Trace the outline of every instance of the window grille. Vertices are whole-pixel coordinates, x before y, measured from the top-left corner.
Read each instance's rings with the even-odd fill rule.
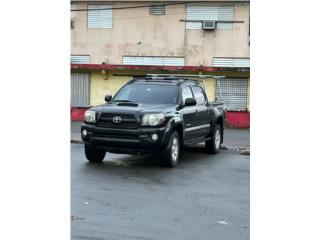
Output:
[[[223,101],[227,109],[228,110],[239,111],[248,109],[247,108],[247,94],[248,80],[246,79],[220,79],[216,80],[216,88],[215,95],[218,100]]]
[[[112,5],[88,5],[88,28],[112,28]]]
[[[128,65],[148,65],[167,66],[184,66],[184,61],[185,61],[184,57],[157,57],[137,56],[124,56],[123,59],[123,64]]]
[[[212,66],[218,67],[222,67],[239,68],[250,68],[250,59],[248,58],[229,58],[215,57],[212,62]]]
[[[88,55],[71,55],[71,56],[70,60],[71,64],[89,64],[90,62],[90,56]]]
[[[165,15],[166,13],[166,6],[164,5],[150,5],[149,8],[149,14],[152,15]]]
[[[200,22],[186,22],[186,29],[202,29],[202,23],[201,21],[216,21],[220,20],[229,21],[233,21],[234,19],[234,7],[232,6],[187,6],[186,15],[186,19],[189,20],[193,20],[198,21]],[[217,29],[229,30],[233,28],[233,23],[219,23],[218,21],[217,25]]]

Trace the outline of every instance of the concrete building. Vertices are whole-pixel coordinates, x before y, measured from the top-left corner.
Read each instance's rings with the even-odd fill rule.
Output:
[[[133,0],[119,1],[79,0],[71,2],[71,112],[74,119],[78,118],[87,107],[103,103],[105,94],[113,94],[133,76],[155,73],[176,74],[196,74],[225,76],[221,79],[205,78],[204,81],[209,100],[221,99],[225,102],[228,110],[228,124],[240,127],[249,127],[249,113],[250,89],[249,78],[250,60],[249,1],[218,1],[214,0],[208,1],[145,1]]]

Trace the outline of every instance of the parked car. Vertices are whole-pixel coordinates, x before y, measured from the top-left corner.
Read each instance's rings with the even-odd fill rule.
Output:
[[[225,125],[225,112],[223,102],[209,102],[205,92],[199,81],[180,77],[171,77],[153,78],[145,77],[132,79],[117,92],[114,97],[109,95],[105,97],[106,104],[93,107],[85,112],[84,121],[81,127],[81,135],[85,145],[85,156],[91,162],[103,162],[106,152],[132,154],[160,154],[163,161],[168,167],[175,167],[182,156],[184,146],[205,142],[205,147],[208,153],[218,153],[222,142]]]

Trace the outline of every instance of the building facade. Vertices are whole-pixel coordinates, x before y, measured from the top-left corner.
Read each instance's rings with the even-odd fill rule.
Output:
[[[249,1],[152,1],[142,1],[134,0],[119,1],[79,0],[71,2],[71,110],[73,119],[81,118],[84,110],[90,106],[103,103],[105,94],[113,94],[124,84],[134,76],[139,76],[147,74],[179,74],[220,76],[220,78],[209,77],[204,79],[204,83],[209,100],[220,99],[224,101],[228,110],[227,124],[239,127],[249,127],[250,77],[250,48]]]

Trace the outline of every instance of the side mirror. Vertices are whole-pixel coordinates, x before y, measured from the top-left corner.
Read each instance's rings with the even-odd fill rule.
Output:
[[[112,97],[111,95],[106,95],[105,98],[105,102],[107,102],[111,101]]]
[[[197,104],[196,100],[193,98],[187,98],[186,100],[185,98],[185,102],[184,105],[187,106],[193,106]]]

